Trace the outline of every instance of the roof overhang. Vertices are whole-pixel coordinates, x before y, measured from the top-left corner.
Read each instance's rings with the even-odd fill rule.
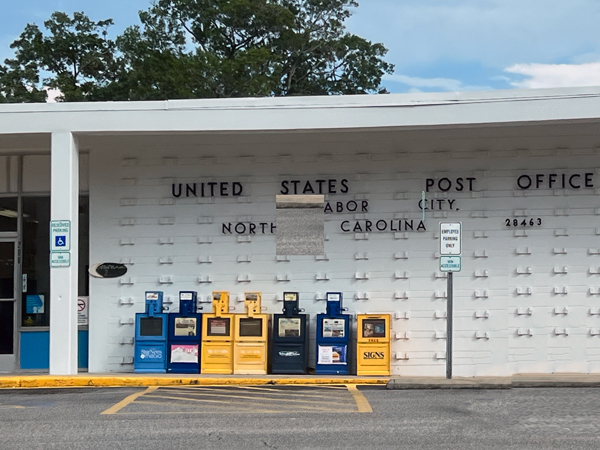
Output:
[[[600,87],[448,93],[433,93],[345,96],[179,100],[144,102],[61,103],[47,104],[0,104],[0,135],[36,134],[67,130],[80,135],[142,134],[157,133],[282,132],[286,131],[407,129],[492,126],[539,124],[570,121],[583,122],[600,122]]]

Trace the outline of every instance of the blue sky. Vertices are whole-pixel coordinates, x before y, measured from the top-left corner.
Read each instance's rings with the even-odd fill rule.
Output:
[[[360,4],[347,24],[350,31],[370,40],[384,43],[389,50],[387,60],[396,66],[395,74],[385,78],[383,84],[392,92],[412,92],[455,91],[600,85],[600,37],[598,32],[600,20],[600,0],[359,0]],[[113,18],[115,25],[112,29],[113,38],[129,25],[138,23],[137,11],[148,8],[151,0],[0,0],[0,61],[12,55],[9,45],[20,33],[28,22],[40,25],[56,10],[67,12],[83,11],[94,20]]]

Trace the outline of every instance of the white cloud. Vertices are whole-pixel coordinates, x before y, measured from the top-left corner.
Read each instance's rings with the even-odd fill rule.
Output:
[[[47,98],[46,102],[49,103],[57,103],[56,98],[62,95],[62,92],[58,89],[54,89],[46,88],[45,86],[44,90],[46,90],[47,94]]]
[[[440,63],[471,64],[500,69],[521,61],[582,63],[592,61],[579,59],[591,54],[600,54],[600,41],[597,30],[600,19],[600,2],[595,0],[367,0],[359,0],[360,5],[349,22],[349,30],[371,40],[384,43],[390,50],[388,59],[401,71]]]
[[[428,78],[412,77],[404,75],[385,75],[383,79],[404,84],[411,88],[410,92],[418,92],[422,89],[441,91],[458,91],[481,90],[488,90],[493,88],[487,86],[471,86],[463,84],[460,80],[449,78]]]
[[[515,64],[505,69],[505,72],[525,76],[525,79],[518,81],[512,81],[510,84],[515,87],[522,88],[543,88],[566,87],[596,86],[600,85],[600,62],[582,64]]]

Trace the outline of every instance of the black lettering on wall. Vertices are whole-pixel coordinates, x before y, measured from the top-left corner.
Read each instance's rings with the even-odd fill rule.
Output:
[[[177,198],[178,198],[181,196],[182,190],[182,184],[172,184],[172,195]]]
[[[188,197],[192,196],[196,197],[197,195],[196,191],[197,187],[196,183],[191,183],[193,184],[186,184],[186,197]]]
[[[546,174],[542,173],[532,174],[522,174],[517,179],[517,186],[521,189],[526,190],[531,188],[538,189],[564,189],[568,188],[573,189],[590,188],[594,188],[593,177],[594,173],[573,173],[569,174],[563,173],[559,174],[555,173]]]
[[[318,195],[328,194],[349,193],[349,183],[348,179],[343,179],[340,181],[333,179],[301,180],[281,180],[279,193],[283,195],[297,195],[302,194],[306,195],[313,194],[320,194]]]

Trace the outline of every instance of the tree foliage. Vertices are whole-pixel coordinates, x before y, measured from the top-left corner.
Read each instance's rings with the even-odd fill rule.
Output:
[[[393,72],[393,66],[383,60],[387,50],[382,44],[370,42],[345,30],[344,21],[350,17],[350,8],[359,6],[355,0],[156,0],[147,11],[140,11],[140,24],[129,27],[113,41],[107,38],[107,31],[113,20],[94,22],[82,13],[75,13],[72,18],[63,13],[54,13],[49,21],[45,21],[46,33],[42,33],[36,25],[29,25],[11,47],[15,50],[15,58],[6,60],[4,66],[0,66],[0,101],[44,101],[46,88],[61,90],[63,101],[102,100],[133,100],[265,96],[353,94],[387,92],[381,86],[382,75]]]
[[[94,22],[82,13],[75,13],[71,19],[66,13],[54,12],[49,21],[43,22],[49,34],[44,35],[37,25],[28,24],[24,31],[16,41],[11,44],[11,48],[15,50],[15,58],[5,60],[6,67],[0,70],[0,92],[7,101],[37,101],[44,100],[46,95],[45,89],[57,89],[61,94],[58,100],[67,101],[81,101],[94,98],[95,92],[103,88],[110,82],[109,78],[116,67],[114,63],[115,44],[107,38],[107,30],[113,20]]]

